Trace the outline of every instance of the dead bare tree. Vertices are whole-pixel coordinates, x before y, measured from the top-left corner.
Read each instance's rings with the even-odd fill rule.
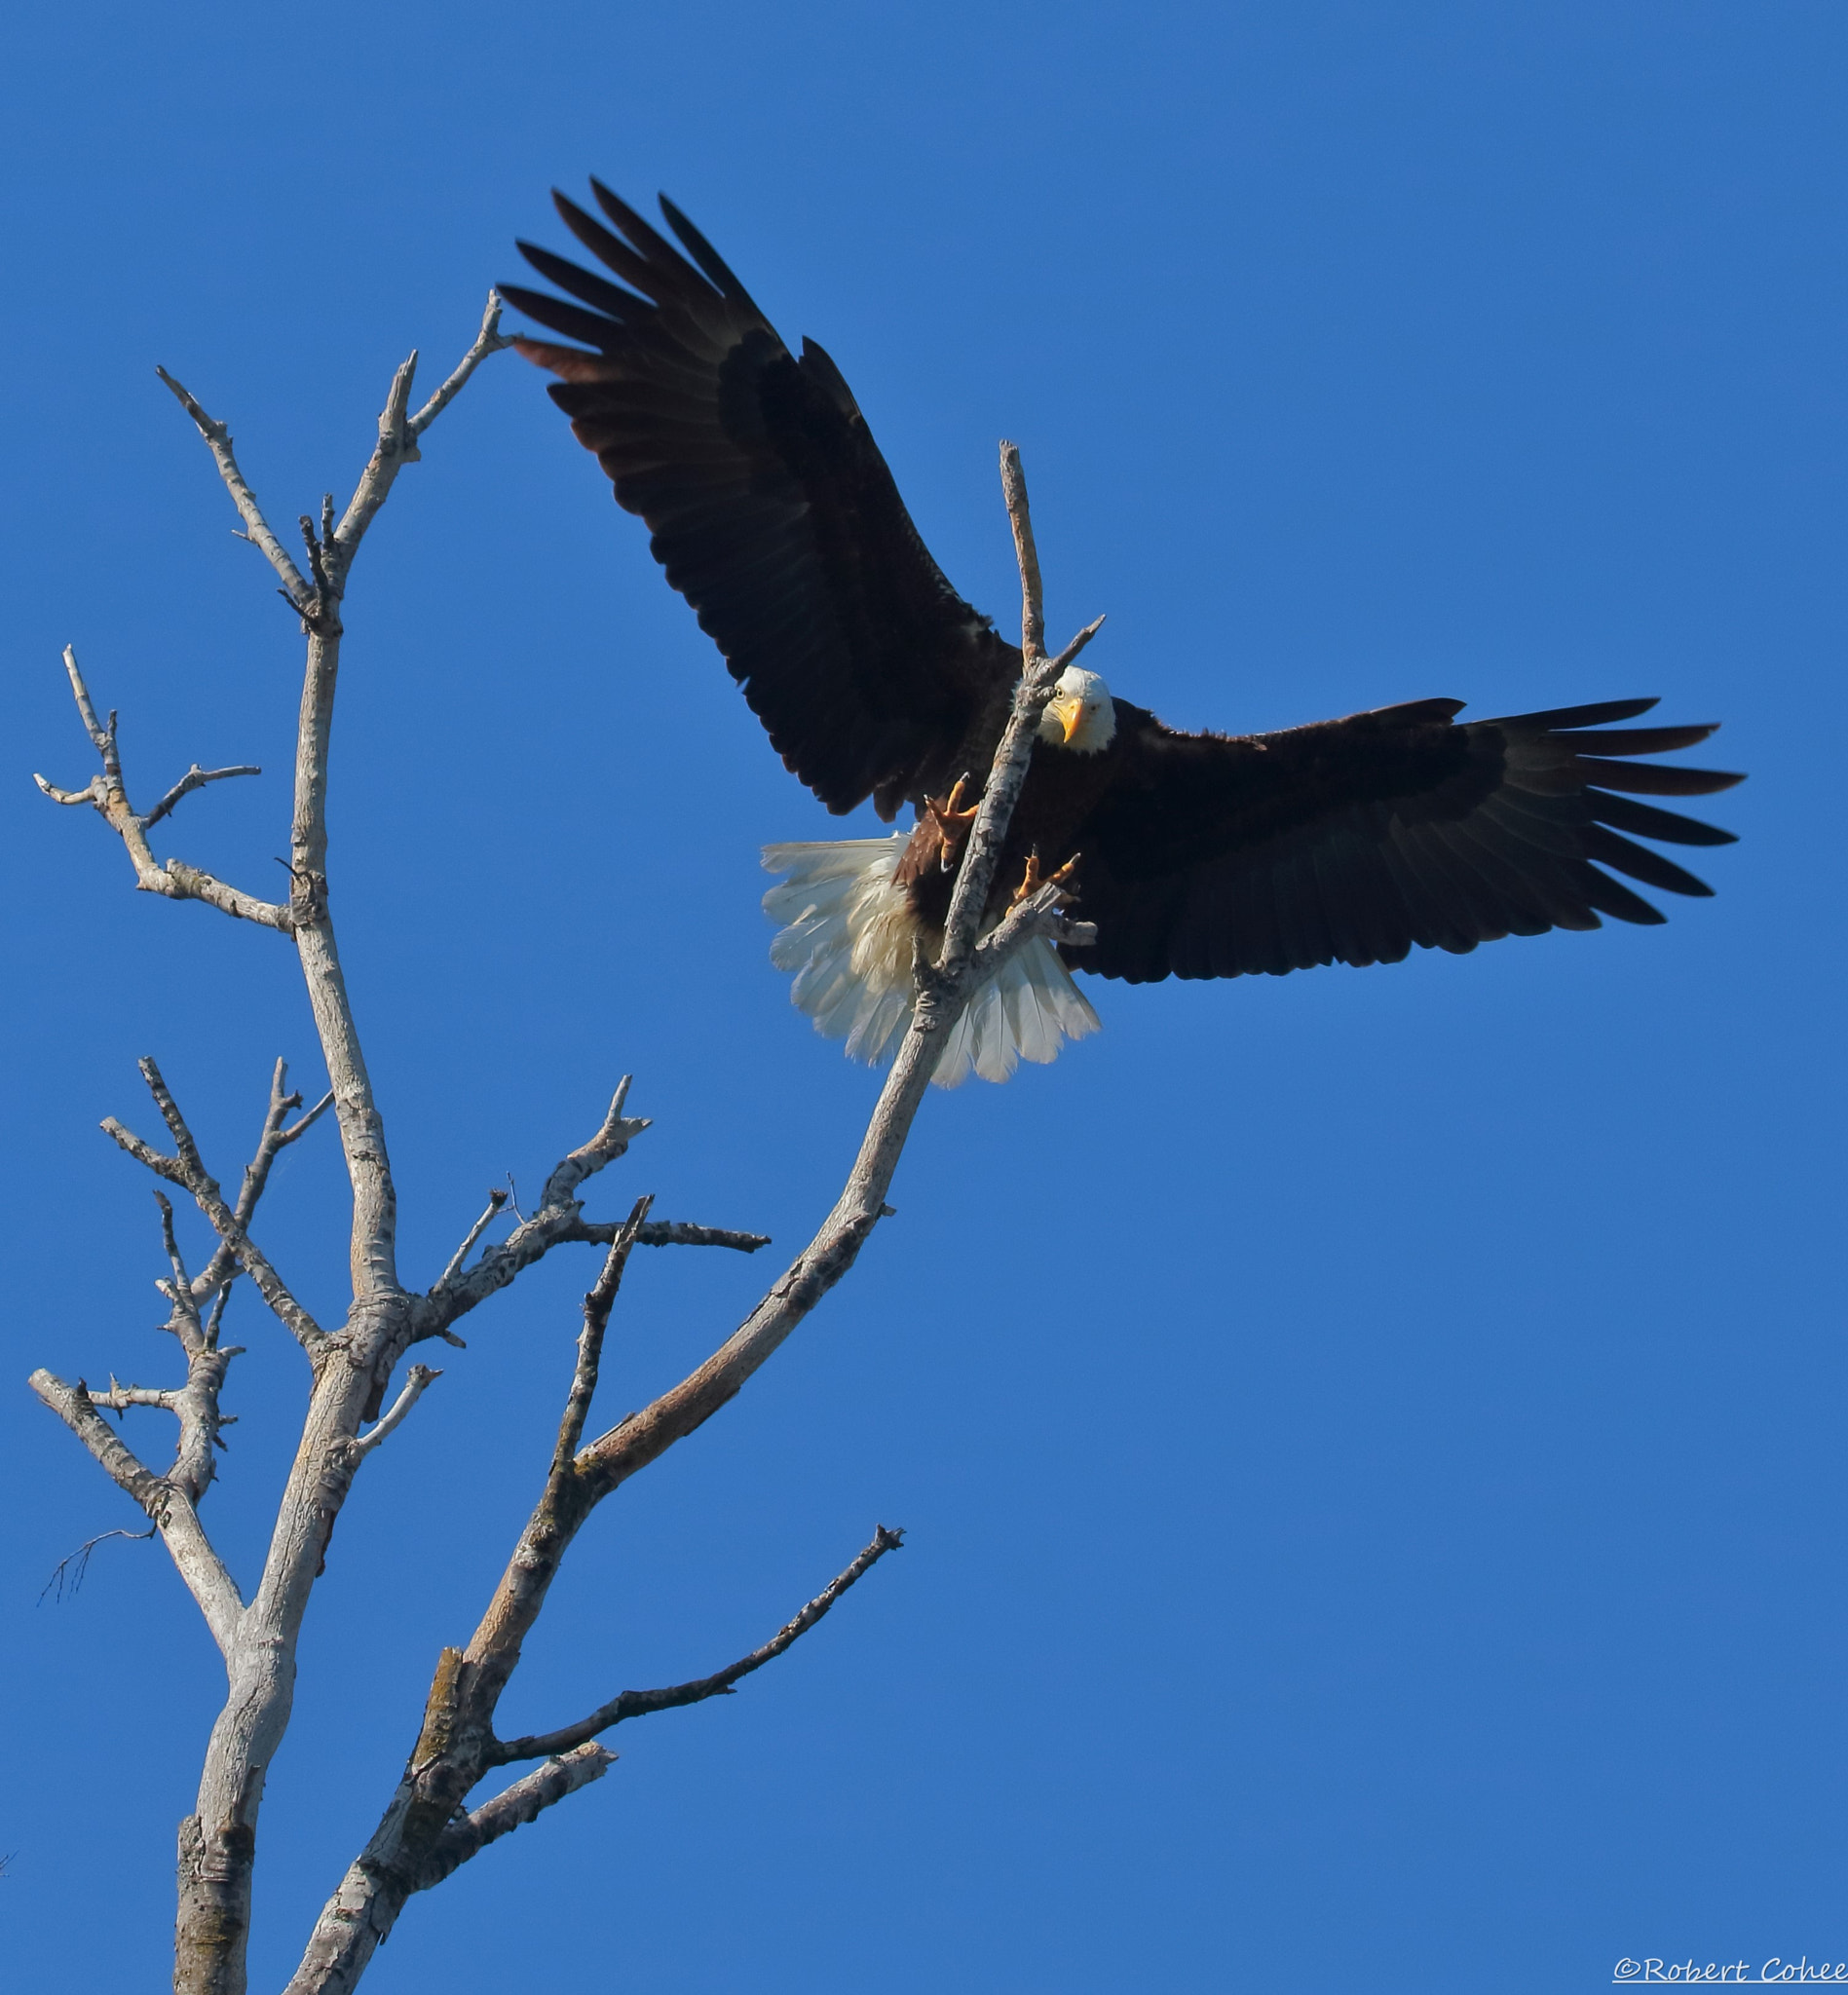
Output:
[[[645,1195],[620,1223],[586,1219],[581,1192],[650,1125],[625,1115],[626,1076],[596,1132],[553,1168],[534,1213],[470,1261],[505,1197],[496,1193],[432,1287],[420,1293],[401,1282],[396,1253],[396,1186],[338,954],[328,886],[326,803],[347,580],[363,537],[430,426],[504,339],[493,294],[472,346],[430,401],[411,411],[415,353],[396,372],[369,462],[337,523],[331,494],[302,526],[306,576],[271,528],[237,463],[229,431],[162,370],[209,448],[248,538],[266,557],[306,636],[285,902],[265,902],[176,859],[156,861],[147,834],[193,791],[255,770],[192,768],[144,814],[131,805],[113,712],[101,722],[73,650],[63,656],[78,711],[102,766],[82,790],[38,784],[57,804],[93,806],[124,844],[140,890],[203,902],[292,941],[306,985],[330,1088],[306,1111],[279,1060],[255,1152],[234,1202],[226,1199],[153,1059],[139,1064],[172,1148],[164,1151],[111,1118],[101,1126],[125,1151],[195,1202],[216,1241],[203,1269],[188,1272],[167,1197],[156,1191],[168,1274],[159,1282],[185,1366],[179,1385],[89,1387],[39,1369],[30,1382],[159,1532],[223,1656],[228,1690],[207,1745],[195,1810],[181,1826],[173,1987],[183,1995],[238,1995],[244,1989],[257,1827],[265,1777],[290,1718],[299,1631],[340,1510],[363,1462],[401,1425],[439,1372],[412,1363],[387,1408],[396,1368],[416,1343],[461,1343],[455,1323],[562,1243],[596,1243],[607,1250],[584,1308],[578,1354],[542,1493],[468,1645],[439,1653],[419,1735],[375,1831],[321,1912],[288,1995],[351,1990],[407,1900],[607,1770],[614,1757],[598,1739],[623,1720],[721,1695],[790,1646],[902,1538],[884,1525],[846,1568],[763,1646],[704,1678],[661,1689],[622,1692],[571,1724],[509,1742],[495,1733],[496,1710],[571,1541],[594,1507],[733,1398],[851,1265],[885,1212],[885,1194],[945,1040],[978,985],[1036,934],[1082,944],[1093,931],[1062,915],[1055,885],[1025,895],[988,936],[978,926],[1043,704],[1096,623],[1054,658],[1045,654],[1039,577],[1018,452],[1002,445],[1002,483],[1022,578],[1025,666],[968,842],[938,960],[914,961],[915,1011],[839,1199],[813,1237],[713,1355],[644,1409],[585,1442],[609,1314],[635,1246],[764,1247],[758,1234],[654,1220]],[[219,1339],[226,1301],[241,1272],[306,1354],[312,1377],[300,1435],[255,1589],[246,1596],[212,1544],[199,1514],[213,1474],[225,1374],[240,1349]],[[250,1231],[273,1163],[332,1107],[351,1186],[351,1302],[338,1329],[315,1322]],[[102,1413],[165,1408],[179,1423],[173,1463],[162,1474],[143,1464]],[[539,1763],[472,1809],[469,1796],[498,1767]]]

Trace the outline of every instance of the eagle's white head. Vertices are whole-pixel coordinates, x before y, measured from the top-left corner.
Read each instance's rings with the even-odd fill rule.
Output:
[[[1114,708],[1107,684],[1099,674],[1074,666],[1067,667],[1056,683],[1054,696],[1041,714],[1037,730],[1039,740],[1082,754],[1098,753],[1109,745],[1115,732]]]

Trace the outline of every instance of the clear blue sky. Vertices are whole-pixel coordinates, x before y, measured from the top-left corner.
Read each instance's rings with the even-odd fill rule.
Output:
[[[61,1553],[136,1521],[25,1389],[30,1367],[162,1379],[148,1185],[94,1130],[150,1120],[132,1064],[153,1051],[234,1180],[272,1061],[319,1076],[292,959],[277,939],[136,894],[98,822],[56,811],[27,772],[80,784],[92,767],[57,666],[74,640],[147,799],[195,758],[267,772],[188,802],[162,847],[268,891],[280,883],[298,637],[155,363],[228,420],[273,517],[291,520],[361,463],[393,364],[464,346],[517,233],[562,244],[546,191],[670,190],[790,336],[840,360],[953,579],[1011,623],[995,441],[1018,438],[1061,633],[1108,611],[1094,660],[1176,724],[1264,728],[1433,694],[1483,712],[1660,693],[1665,718],[1725,722],[1713,760],[1749,771],[1713,813],[1746,835],[1666,927],[1509,942],[1392,968],[1124,991],[1097,985],[1098,1037],[1006,1086],[935,1096],[853,1280],[732,1407],[599,1515],[544,1623],[508,1713],[515,1726],[716,1667],[764,1637],[871,1534],[906,1526],[908,1549],[733,1700],[625,1727],[600,1784],[411,1906],[367,1987],[462,1995],[553,1982],[702,1995],[765,1991],[1593,1990],[1620,1956],[1846,1958],[1839,1072],[1846,22],[1838,7],[1740,4],[89,6],[17,18],[0,54],[8,475],[2,486],[9,1165],[0,1784],[7,1983],[45,1994],[163,1985],[175,1826],[219,1689],[203,1627],[155,1546],[107,1544],[75,1600],[33,1605]],[[830,821],[778,764],[593,467],[513,356],[495,360],[431,438],[365,546],[349,601],[334,809],[336,903],[402,1199],[407,1278],[435,1275],[490,1183],[527,1186],[592,1127],[620,1072],[657,1123],[591,1208],[762,1228],[791,1252],[849,1159],[874,1090],[788,1003],[766,951],[759,844]],[[437,1647],[465,1636],[538,1486],[588,1253],[542,1271],[469,1325],[471,1346],[363,1477],[335,1539],[264,1815],[253,1987],[274,1988],[405,1753]],[[613,1412],[636,1404],[724,1336],[775,1268],[728,1257],[655,1256],[632,1273],[605,1372]],[[231,1312],[241,1421],[206,1511],[246,1575],[302,1395],[301,1366],[245,1296]],[[337,1314],[343,1188],[330,1133],[277,1172],[262,1237],[313,1307]]]

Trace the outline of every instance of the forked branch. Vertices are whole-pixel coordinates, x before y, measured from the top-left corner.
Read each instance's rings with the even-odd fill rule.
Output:
[[[304,1105],[300,1092],[286,1092],[287,1063],[279,1057],[273,1070],[269,1100],[256,1151],[245,1171],[233,1217],[241,1228],[247,1228],[267,1185],[271,1169],[280,1152],[303,1137],[334,1103],[331,1089],[291,1124],[286,1117]],[[192,1283],[195,1299],[203,1302],[214,1295],[220,1299],[238,1264],[232,1247],[221,1239],[207,1266]]]
[[[100,1125],[120,1147],[156,1175],[186,1189],[219,1236],[220,1243],[249,1276],[273,1311],[309,1353],[317,1361],[325,1350],[327,1336],[299,1302],[248,1234],[237,1214],[225,1203],[218,1184],[206,1170],[197,1146],[155,1062],[148,1057],[137,1064],[175,1141],[177,1153],[170,1157],[157,1150],[111,1116]]]
[[[159,1476],[145,1466],[100,1414],[81,1378],[71,1385],[41,1367],[28,1380],[42,1402],[57,1413],[120,1488],[132,1497],[159,1529],[179,1573],[197,1602],[219,1648],[229,1657],[244,1605],[236,1584],[204,1531],[192,1498],[170,1479]]]
[[[483,359],[512,343],[499,331],[502,303],[497,292],[490,290],[479,330],[467,353],[445,382],[414,415],[409,413],[409,399],[419,357],[415,350],[396,371],[379,425],[378,442],[339,524],[323,541],[336,588],[344,585],[345,573],[369,523],[386,501],[401,465],[419,459],[418,439],[455,396]]]
[[[62,789],[36,772],[33,779],[42,793],[62,806],[92,805],[123,842],[140,889],[177,900],[196,899],[237,918],[285,932],[292,926],[288,908],[252,897],[179,860],[156,861],[147,838],[148,828],[170,814],[183,797],[212,781],[261,772],[254,765],[206,771],[196,763],[148,814],[136,814],[128,797],[117,737],[117,714],[112,709],[106,724],[99,721],[73,647],[65,646],[63,660],[80,716],[104,767],[82,790]]]
[[[468,1254],[508,1200],[503,1192],[490,1192],[488,1204],[428,1295],[415,1299],[412,1320],[413,1341],[439,1336],[454,1340],[449,1327],[563,1241],[596,1239],[605,1244],[616,1238],[616,1229],[593,1228],[583,1221],[578,1192],[585,1181],[624,1154],[630,1143],[650,1126],[648,1118],[626,1118],[622,1113],[632,1076],[623,1075],[598,1131],[555,1164],[542,1191],[540,1209],[519,1223],[507,1239],[486,1251],[473,1267],[464,1269]],[[747,1236],[735,1236],[721,1242],[701,1240],[688,1244],[740,1244]],[[708,1229],[681,1228],[682,1233],[702,1233]],[[664,1237],[655,1244],[679,1244]]]

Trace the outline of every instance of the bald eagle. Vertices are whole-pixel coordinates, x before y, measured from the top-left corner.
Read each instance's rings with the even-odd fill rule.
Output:
[[[887,823],[909,806],[915,822],[886,838],[770,846],[764,864],[785,878],[764,900],[782,926],[772,952],[815,1026],[869,1062],[890,1056],[910,1010],[913,939],[938,939],[975,805],[1008,714],[1023,656],[952,587],[924,545],[841,370],[811,339],[794,356],[703,236],[663,197],[660,206],[680,248],[594,180],[603,222],[555,193],[559,215],[611,280],[524,242],[520,253],[567,297],[506,285],[507,301],[574,346],[522,337],[519,352],[559,378],[549,393],[613,481],[618,504],[647,521],[654,554],[716,645],[786,766],[836,814],[870,801]],[[991,928],[1024,887],[1057,877],[1097,937],[1081,950],[1036,940],[976,995],[941,1058],[937,1079],[1006,1078],[1020,1058],[1044,1062],[1099,1023],[1069,970],[1138,982],[1399,961],[1414,944],[1462,955],[1488,939],[1665,919],[1614,873],[1674,894],[1709,895],[1707,885],[1633,837],[1692,847],[1731,843],[1732,834],[1637,798],[1714,793],[1739,775],[1634,760],[1695,745],[1712,727],[1624,727],[1657,702],[1638,697],[1457,724],[1462,701],[1432,697],[1263,735],[1179,733],[1075,666],[1046,708],[984,920]]]

